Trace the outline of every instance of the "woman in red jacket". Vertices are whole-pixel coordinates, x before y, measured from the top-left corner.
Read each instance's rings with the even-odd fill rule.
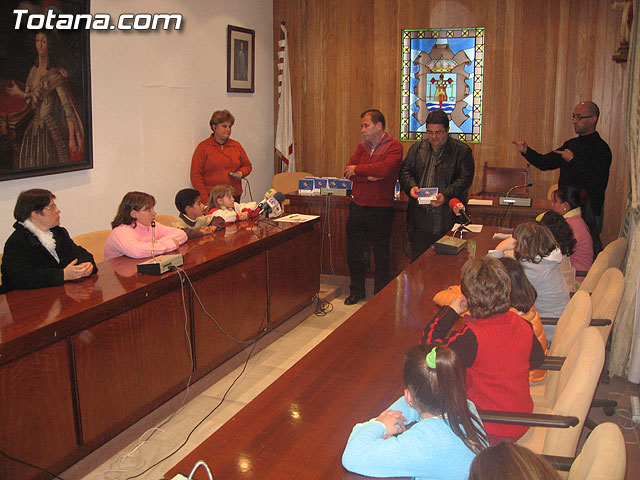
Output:
[[[197,146],[193,154],[190,173],[191,180],[193,187],[201,193],[201,201],[205,203],[208,201],[210,192],[214,185],[232,185],[237,195],[234,199],[239,203],[242,192],[242,184],[241,179],[247,176],[252,170],[252,165],[245,151],[240,143],[230,138],[231,131],[235,121],[233,115],[227,110],[218,110],[213,113],[210,123],[213,134]]]

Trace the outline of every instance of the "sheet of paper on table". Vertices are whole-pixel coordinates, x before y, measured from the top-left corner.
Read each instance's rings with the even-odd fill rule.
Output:
[[[485,200],[486,199],[469,199],[468,201],[468,205],[484,205],[489,206],[493,205],[493,200],[489,199]]]
[[[478,233],[482,231],[483,225],[479,224],[470,224],[465,226],[469,230],[474,233]],[[460,226],[460,224],[456,223],[452,227],[451,231],[456,231]]]
[[[293,214],[291,214],[286,216],[273,219],[279,222],[296,223],[301,223],[309,221],[320,217],[317,215]]]

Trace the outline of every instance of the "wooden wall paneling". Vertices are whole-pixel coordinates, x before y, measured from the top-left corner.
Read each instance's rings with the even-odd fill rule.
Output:
[[[54,472],[59,472],[65,467],[64,459],[72,454],[77,447],[77,442],[74,418],[68,346],[66,341],[60,341],[50,346],[0,367],[0,396],[3,406],[0,410],[0,449],[13,457],[36,465]],[[0,479],[30,479],[42,477],[42,472],[9,460],[5,456],[0,456]]]
[[[610,59],[619,40],[619,33],[620,17],[610,14],[609,5],[600,4],[597,16],[604,20],[597,23],[597,28],[603,32],[598,33],[598,37],[612,38],[614,42],[596,42],[593,55],[596,72],[601,73],[595,77],[594,90],[594,95],[601,108],[601,116],[598,126],[598,131],[608,142],[612,150],[612,162],[608,187],[605,198],[605,215],[602,238],[605,244],[618,236],[629,194],[629,164],[626,140],[626,120],[627,108],[626,101],[629,85],[627,63],[617,65]],[[602,105],[621,105],[620,110],[608,111],[602,109]]]
[[[393,2],[386,2],[376,1],[373,6],[372,31],[368,33],[367,38],[372,46],[369,50],[372,55],[371,62],[374,74],[371,95],[370,106],[381,110],[385,116],[386,124],[386,130],[393,138],[398,138],[400,110],[398,109],[400,92],[400,69],[401,61],[400,48],[401,36],[398,24],[398,6]],[[361,142],[361,137],[356,137],[352,148],[354,152],[357,142]],[[377,52],[387,52],[391,54],[381,55]]]
[[[269,327],[271,328],[281,323],[303,309],[311,303],[311,299],[320,290],[320,227],[318,224],[316,229],[286,242],[268,251],[269,321]]]
[[[480,166],[486,161],[495,166],[520,167],[526,163],[510,142],[520,138],[540,152],[549,152],[574,135],[570,116],[575,103],[590,98],[599,104],[602,113],[598,129],[613,150],[614,160],[605,209],[604,240],[617,236],[627,189],[626,152],[623,145],[625,125],[623,120],[626,85],[626,67],[610,60],[616,45],[621,12],[610,11],[610,0],[461,0],[454,2],[443,0],[371,0],[356,2],[274,0],[274,12],[284,12],[291,34],[292,70],[294,105],[294,129],[300,152],[298,169],[321,175],[341,175],[346,161],[360,140],[357,120],[363,104],[377,106],[383,110],[388,122],[388,132],[396,138],[399,134],[399,99],[400,30],[411,28],[440,28],[456,26],[481,26],[485,28],[486,44],[482,143],[471,145],[478,169],[470,192],[478,191],[481,181]],[[549,185],[557,182],[558,172],[532,169],[533,197],[545,198]],[[412,142],[402,142],[405,154]],[[274,15],[274,25],[281,20]]]
[[[188,344],[185,335],[185,320],[180,291],[177,290],[101,323],[72,337],[76,369],[80,412],[84,442],[89,443],[114,436],[125,426],[148,413],[165,401],[185,386],[191,369]]]
[[[198,376],[211,370],[250,344],[261,328],[267,327],[267,253],[263,252],[194,282],[194,287],[207,310],[227,333],[236,338],[247,342],[236,342],[220,332],[212,320],[206,316],[198,302],[194,299],[193,315]]]

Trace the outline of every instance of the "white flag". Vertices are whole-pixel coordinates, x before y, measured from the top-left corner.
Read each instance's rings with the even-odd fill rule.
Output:
[[[283,163],[282,167],[282,171],[295,172],[295,166],[294,141],[292,115],[292,105],[287,38],[287,31],[284,25],[280,25],[285,37],[278,42],[279,47],[278,54],[278,112],[276,129],[275,148],[276,152],[280,155]]]

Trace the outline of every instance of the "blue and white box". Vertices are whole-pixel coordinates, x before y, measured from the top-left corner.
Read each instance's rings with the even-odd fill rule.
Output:
[[[345,179],[336,179],[338,178],[329,180],[329,188],[335,189],[339,189],[352,190],[352,181]]]
[[[298,187],[298,193],[304,195],[312,195],[314,191],[314,183],[315,183],[313,178],[304,178],[299,180]]]
[[[327,188],[328,182],[329,181],[325,178],[316,178],[318,177],[314,178],[314,191],[318,193],[320,193],[321,188]]]
[[[437,199],[438,189],[436,186],[431,188],[420,188],[418,195],[418,203],[421,205],[429,205],[433,201]]]

